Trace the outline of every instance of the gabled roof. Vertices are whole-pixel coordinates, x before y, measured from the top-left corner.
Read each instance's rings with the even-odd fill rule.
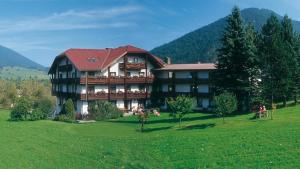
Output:
[[[172,70],[178,71],[191,70],[212,70],[216,69],[216,65],[211,63],[202,63],[204,64],[199,63],[197,64],[165,64],[164,67],[156,69],[157,70],[167,70],[165,71]]]
[[[95,49],[70,49],[64,52],[55,58],[55,59],[49,71],[49,73],[53,72],[56,64],[62,59],[66,57],[70,60],[79,71],[91,71],[102,70],[106,68],[119,58],[127,54],[147,54],[149,57],[150,55],[149,60],[154,62],[158,67],[163,67],[164,63],[161,59],[151,54],[148,51],[129,45],[125,46],[122,46],[117,48]]]

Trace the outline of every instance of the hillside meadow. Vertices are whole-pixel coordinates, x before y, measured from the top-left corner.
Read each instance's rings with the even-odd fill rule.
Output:
[[[73,124],[53,121],[13,122],[8,121],[9,117],[9,110],[0,110],[0,168],[28,169],[33,168],[49,169],[60,168],[84,169],[105,168],[134,168],[138,169],[145,168],[282,168],[300,168],[300,106],[279,109],[274,115],[274,120],[266,119],[252,120],[253,114],[225,118],[226,123],[212,115],[199,113],[189,114],[183,120],[183,127],[179,128],[177,123],[170,119],[167,113],[159,117],[151,117],[146,125],[146,131],[142,133],[138,131],[139,127],[136,117],[127,117],[110,121],[85,124]]]

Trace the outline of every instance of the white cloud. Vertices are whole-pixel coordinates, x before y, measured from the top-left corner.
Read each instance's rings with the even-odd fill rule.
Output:
[[[47,31],[64,30],[87,29],[93,29],[114,28],[125,27],[134,25],[136,24],[126,20],[122,16],[136,13],[142,11],[143,8],[139,6],[124,6],[120,7],[116,7],[105,9],[92,10],[80,11],[74,10],[70,10],[60,13],[55,13],[45,17],[33,18],[28,19],[10,20],[5,20],[0,21],[0,33],[14,32],[31,31]]]

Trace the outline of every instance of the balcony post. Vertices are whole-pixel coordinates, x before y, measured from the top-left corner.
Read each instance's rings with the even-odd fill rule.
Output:
[[[88,98],[88,73],[86,70],[85,75],[85,81],[86,95],[85,99],[87,102]]]

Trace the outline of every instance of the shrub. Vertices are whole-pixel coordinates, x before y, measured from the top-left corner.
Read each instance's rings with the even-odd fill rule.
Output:
[[[38,120],[45,119],[45,118],[44,114],[40,108],[36,108],[38,109],[34,109],[30,114],[30,116],[29,120],[34,121]]]
[[[100,121],[98,120],[114,119],[120,117],[122,114],[122,112],[113,104],[107,101],[95,101],[89,105],[89,108],[90,118]]]
[[[74,105],[72,99],[69,99],[64,103],[63,108],[58,118],[59,121],[74,121],[75,119],[75,110]]]
[[[22,97],[18,99],[15,106],[12,110],[10,115],[10,119],[13,121],[27,120],[31,106],[29,101],[26,99]]]
[[[231,93],[225,91],[225,92],[219,95],[214,97],[215,108],[215,112],[220,116],[222,116],[223,120],[223,123],[225,123],[224,115],[229,114],[237,110],[237,101],[236,96]]]
[[[53,105],[50,99],[44,97],[44,98],[41,99],[37,101],[37,108],[40,109],[40,110],[42,114],[42,118],[40,119],[45,119],[50,116],[53,110]]]

